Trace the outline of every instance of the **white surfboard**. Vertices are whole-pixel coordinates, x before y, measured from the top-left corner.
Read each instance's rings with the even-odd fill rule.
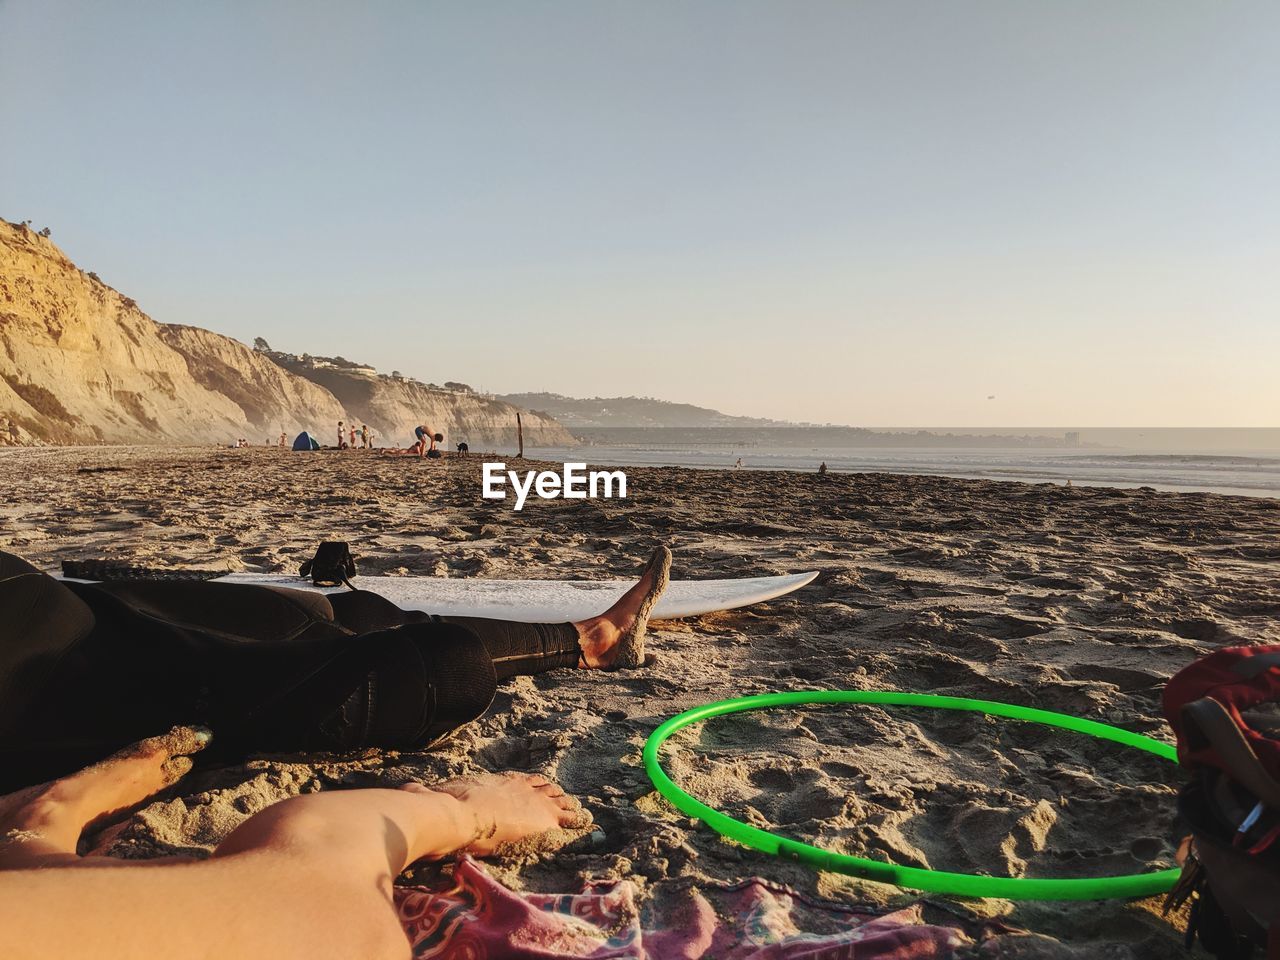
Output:
[[[380,594],[403,609],[447,616],[472,616],[530,622],[559,622],[583,620],[601,613],[614,603],[635,581],[631,580],[493,580],[462,578],[356,576],[352,583],[358,588]],[[652,619],[672,619],[732,609],[781,597],[815,580],[817,571],[785,576],[717,580],[671,581],[651,615]],[[329,593],[347,588],[318,588],[306,580],[286,575],[241,573],[219,577],[219,582],[267,584]]]

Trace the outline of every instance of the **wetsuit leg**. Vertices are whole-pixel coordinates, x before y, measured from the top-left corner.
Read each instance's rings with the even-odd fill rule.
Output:
[[[529,675],[557,669],[572,669],[577,667],[581,653],[577,628],[571,623],[527,623],[472,617],[440,617],[438,621],[466,628],[482,642],[492,661],[498,682],[519,675]]]

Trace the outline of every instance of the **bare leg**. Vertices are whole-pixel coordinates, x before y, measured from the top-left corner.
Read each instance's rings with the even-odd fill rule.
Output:
[[[670,551],[661,546],[650,560],[640,580],[603,614],[574,624],[579,634],[579,644],[582,650],[582,665],[589,669],[609,669],[619,665],[638,666],[643,657],[643,634],[651,608],[665,587],[671,560]],[[637,661],[619,663],[619,659]]]
[[[313,843],[322,855],[364,860],[391,881],[410,864],[420,859],[437,859],[462,850],[482,857],[493,852],[500,844],[568,825],[583,815],[579,803],[556,784],[534,774],[508,773],[448,782],[432,789],[416,783],[397,790],[367,789],[324,793],[292,798],[264,810],[233,831],[216,849],[215,858],[275,848],[293,855]]]
[[[223,956],[284,960],[332,956],[408,958],[409,949],[390,896],[393,879],[412,861],[465,849],[484,855],[500,843],[582,819],[581,808],[556,785],[534,775],[490,775],[471,782],[453,782],[436,789],[338,791],[293,798],[259,812],[230,834],[209,861],[181,864],[137,862],[133,869],[115,869],[86,858],[79,869],[49,869],[74,863],[74,824],[99,811],[135,803],[139,792],[171,781],[174,753],[155,749],[157,738],[83,773],[4,801],[7,823],[37,825],[49,832],[51,849],[34,850],[29,839],[11,839],[10,845],[29,854],[0,871],[0,955],[8,960],[83,955],[85,943],[103,960],[154,957],[158,951],[168,958]]]

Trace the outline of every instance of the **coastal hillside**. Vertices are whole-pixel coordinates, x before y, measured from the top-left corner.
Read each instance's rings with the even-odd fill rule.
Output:
[[[515,442],[517,407],[476,394],[460,383],[436,388],[348,363],[341,369],[322,360],[270,353],[202,328],[156,323],[133,300],[77,266],[44,233],[0,219],[0,445],[232,442],[242,437],[256,444],[309,429],[325,443],[334,442],[338,420],[368,423],[381,445],[407,445],[415,425],[426,423],[445,433],[447,441],[467,440],[472,446]],[[525,440],[530,446],[573,445],[573,437],[550,417],[524,413]]]
[[[347,416],[340,401],[321,387],[280,367],[262,354],[231,338],[200,328],[182,325],[158,324],[158,333],[162,340],[186,359],[188,372],[197,383],[235,403],[252,429],[274,440],[277,432],[284,432],[289,440],[302,429],[318,430]],[[257,433],[251,433],[250,438],[256,441]]]
[[[582,428],[681,428],[797,426],[780,421],[728,415],[713,409],[650,398],[630,397],[598,398],[575,398],[548,392],[504,394],[498,399],[547,414],[571,429]]]
[[[517,412],[521,415],[525,442],[530,446],[575,446],[578,441],[553,417],[524,409],[503,400],[479,394],[463,383],[450,383],[440,386],[397,375],[383,375],[369,367],[336,358],[301,356],[272,351],[267,354],[273,362],[325,389],[339,400],[357,425],[369,425],[382,445],[408,445],[413,439],[414,427],[424,424],[445,435],[446,447],[465,440],[474,450],[497,445],[512,446],[517,440]]]
[[[158,326],[132,300],[76,267],[52,241],[27,227],[0,221],[0,444],[131,442],[229,439],[239,436],[251,424],[245,410],[230,397],[193,378],[187,359],[165,341]]]

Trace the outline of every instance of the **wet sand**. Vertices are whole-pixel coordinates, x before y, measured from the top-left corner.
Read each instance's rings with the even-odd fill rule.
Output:
[[[242,766],[201,772],[97,841],[100,849],[129,858],[208,850],[242,819],[276,798],[343,785],[391,784],[487,769],[530,769],[556,778],[593,813],[595,829],[561,836],[554,856],[532,845],[493,862],[493,872],[515,887],[574,890],[584,877],[631,877],[651,896],[706,878],[730,880],[756,874],[839,900],[898,902],[915,898],[892,888],[807,869],[737,847],[677,813],[653,792],[639,760],[644,738],[663,718],[709,700],[780,689],[879,688],[1001,700],[1078,714],[1168,740],[1158,707],[1161,684],[1194,657],[1235,641],[1279,642],[1280,500],[916,477],[629,468],[627,500],[506,502],[481,500],[480,456],[437,462],[337,451],[85,448],[0,451],[0,546],[51,570],[63,559],[104,557],[144,564],[292,573],[322,539],[348,539],[366,574],[509,578],[598,578],[633,576],[656,541],[672,546],[677,578],[754,576],[820,570],[819,580],[792,596],[755,608],[659,624],[649,641],[658,661],[643,672],[560,671],[507,683],[488,715],[435,753],[256,759]],[[669,744],[667,768],[693,794],[743,819],[851,854],[941,869],[1009,876],[1091,876],[1158,869],[1173,862],[1175,767],[1147,756],[1063,732],[972,715],[857,707],[742,714],[681,733]],[[1158,958],[1181,956],[1180,935],[1151,901],[1083,903],[949,902],[1033,932],[999,938],[983,956]]]

